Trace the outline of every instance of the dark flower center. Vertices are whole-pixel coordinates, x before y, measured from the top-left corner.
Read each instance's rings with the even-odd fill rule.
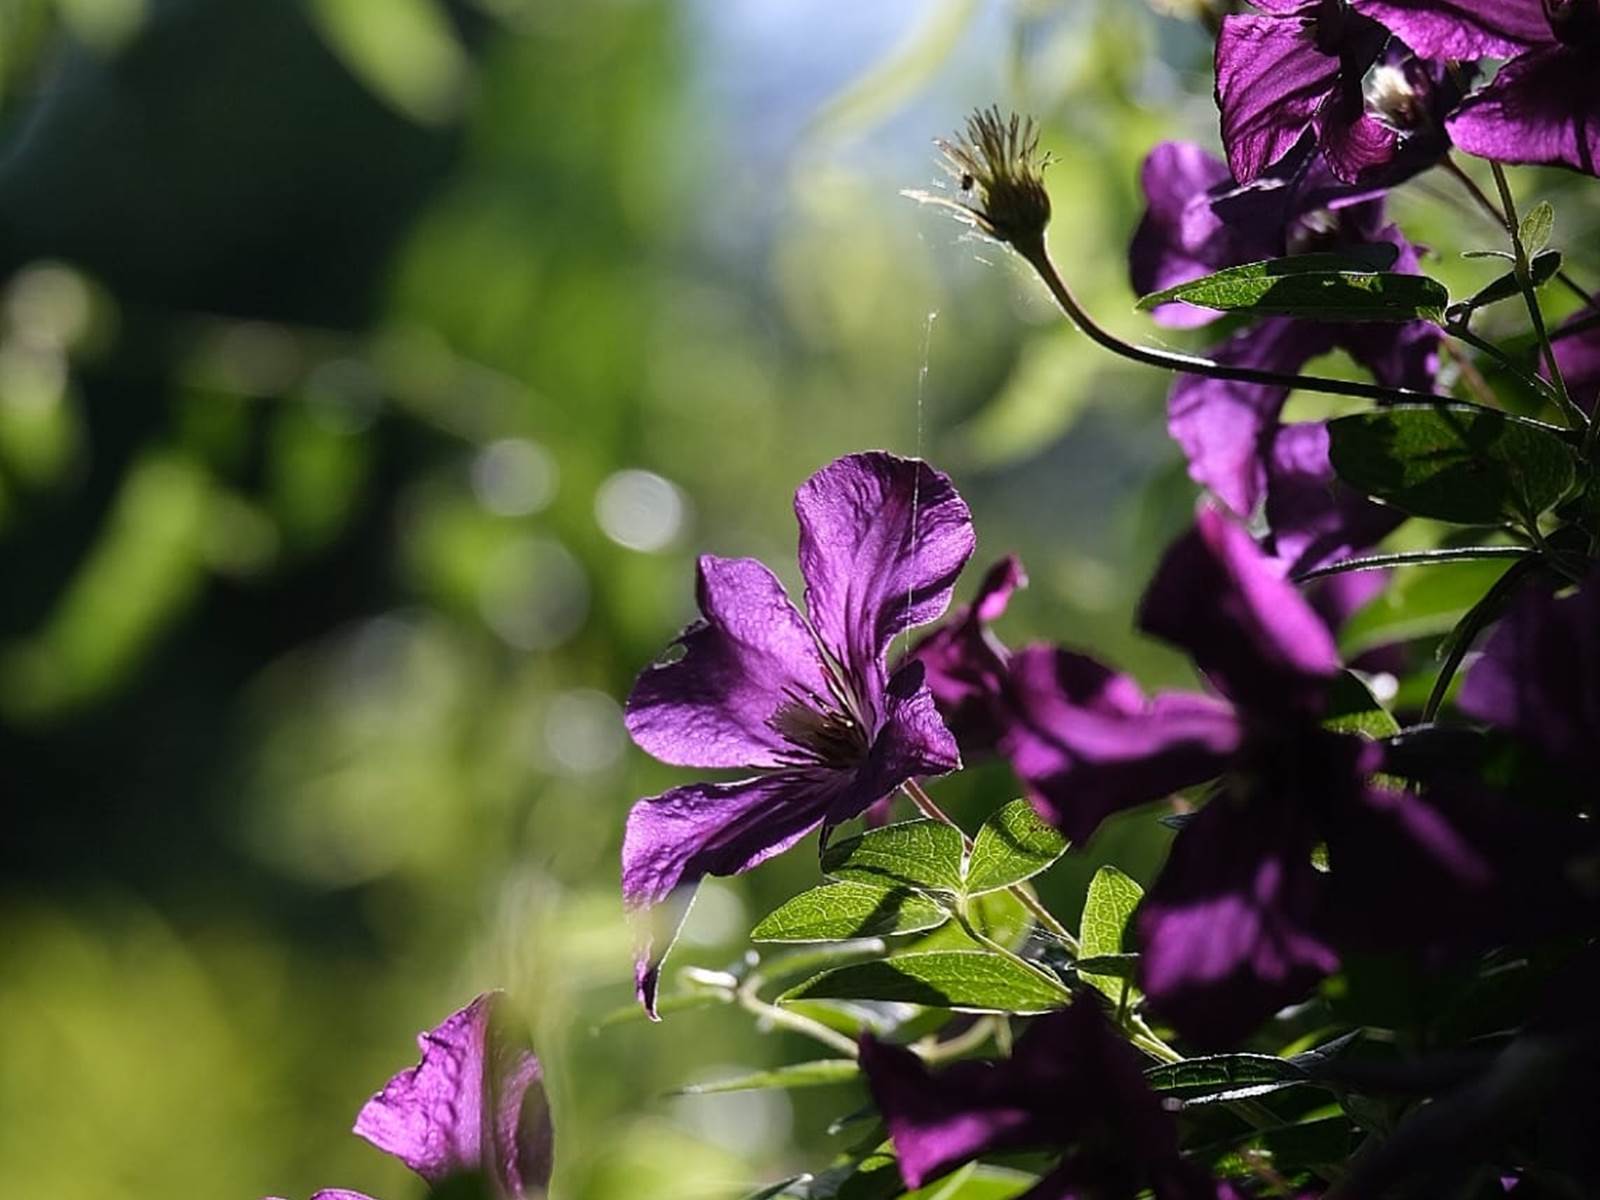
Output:
[[[1600,48],[1600,0],[1543,0],[1544,10],[1553,35],[1564,45],[1591,49]]]
[[[848,703],[840,696],[834,704],[813,693],[803,694],[789,689],[787,699],[770,718],[769,725],[794,749],[792,756],[799,765],[818,765],[840,769],[854,768],[864,761],[870,748],[869,734],[862,721],[851,712],[858,707]]]

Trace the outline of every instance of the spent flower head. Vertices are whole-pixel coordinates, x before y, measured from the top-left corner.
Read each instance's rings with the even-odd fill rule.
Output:
[[[1040,129],[1034,119],[1014,113],[1005,116],[996,105],[969,115],[964,134],[934,140],[944,159],[942,166],[956,183],[956,195],[910,190],[903,194],[919,201],[943,206],[988,236],[1008,245],[1041,238],[1051,216],[1050,201],[1042,179],[1042,170],[1053,162],[1051,154],[1039,150]]]

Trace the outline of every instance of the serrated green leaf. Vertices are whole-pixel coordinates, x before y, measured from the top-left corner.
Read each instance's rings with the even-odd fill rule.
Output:
[[[1290,1060],[1267,1055],[1245,1053],[1206,1056],[1158,1066],[1146,1071],[1146,1079],[1152,1090],[1183,1100],[1187,1105],[1201,1105],[1265,1094],[1309,1081],[1306,1070]]]
[[[1208,309],[1346,321],[1407,321],[1419,318],[1440,322],[1449,303],[1448,291],[1441,283],[1426,276],[1392,273],[1346,254],[1310,254],[1261,261],[1234,267],[1141,298],[1137,306],[1145,311],[1167,303],[1184,303]],[[1391,264],[1393,247],[1383,246]]]
[[[675,1090],[674,1095],[703,1095],[756,1090],[788,1090],[830,1085],[853,1080],[859,1076],[859,1068],[854,1059],[827,1059],[783,1066],[770,1070],[751,1073],[709,1083],[691,1085]]]
[[[1409,514],[1463,524],[1490,524],[1530,518],[1552,507],[1572,486],[1576,474],[1573,455],[1558,429],[1509,414],[1469,405],[1399,405],[1329,421],[1330,457],[1339,476],[1358,491]]]
[[[1338,733],[1358,734],[1369,739],[1388,737],[1401,731],[1399,723],[1379,702],[1363,680],[1352,671],[1342,671],[1334,680],[1327,691],[1327,708],[1322,723],[1325,728]]]
[[[1113,866],[1100,867],[1092,878],[1087,893],[1080,923],[1080,953],[1083,960],[1123,955],[1125,930],[1143,895],[1143,890],[1137,882]],[[1125,993],[1125,978],[1118,973],[1084,972],[1080,962],[1079,976],[1116,1003],[1120,1003]]]
[[[797,895],[764,918],[751,933],[752,940],[760,942],[822,942],[910,933],[935,928],[950,918],[950,912],[922,893],[903,887],[892,887],[842,880]]]
[[[1032,971],[1000,955],[979,951],[939,951],[903,954],[892,958],[832,970],[787,992],[778,1001],[823,998],[894,1001],[967,1011],[1027,1014],[1044,1012],[1062,1006],[1065,995]]]
[[[987,819],[977,834],[967,864],[964,884],[967,895],[974,895],[1007,887],[1042,872],[1066,852],[1068,843],[1058,830],[1040,818],[1026,799],[1017,799],[1000,808]]]
[[[1452,321],[1462,320],[1479,308],[1520,295],[1522,288],[1514,270],[1498,277],[1468,299],[1452,306],[1448,314]],[[1530,266],[1530,276],[1535,287],[1543,286],[1561,269],[1562,257],[1560,251],[1550,250],[1533,256]]]
[[[961,868],[964,845],[960,830],[934,820],[917,820],[882,827],[832,844],[821,856],[821,868],[826,875],[844,880],[958,893],[961,889]]]
[[[1555,214],[1553,207],[1548,201],[1541,201],[1523,217],[1520,228],[1520,238],[1525,252],[1530,258],[1538,254],[1548,244],[1553,233]]]

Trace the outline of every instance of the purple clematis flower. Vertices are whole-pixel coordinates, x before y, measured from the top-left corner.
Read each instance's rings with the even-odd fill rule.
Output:
[[[1581,322],[1594,320],[1598,314],[1594,308],[1586,309],[1564,323],[1554,343],[1557,361],[1572,398],[1586,412],[1593,413],[1600,398],[1600,325],[1579,328]]]
[[[1450,59],[1510,58],[1490,83],[1466,99],[1448,121],[1450,137],[1467,152],[1503,162],[1561,165],[1592,175],[1600,172],[1600,76],[1594,71],[1595,53],[1600,50],[1600,0],[1439,0],[1425,4],[1412,0],[1351,0],[1357,8],[1388,26],[1422,56]]]
[[[1138,1053],[1114,1032],[1092,998],[1083,997],[1066,1010],[1034,1020],[1006,1060],[960,1062],[934,1075],[912,1051],[862,1036],[860,1061],[875,1101],[886,1122],[906,1187],[917,1188],[982,1155],[1011,1150],[1060,1148],[1065,1152],[1059,1164],[1019,1200],[1063,1200],[1091,1196],[1101,1200],[1130,1200],[1148,1187],[1158,1200],[1216,1200],[1233,1194],[1180,1157],[1176,1126],[1144,1080]]]
[[[528,1200],[546,1193],[553,1162],[553,1131],[542,1088],[540,1063],[524,1043],[509,1033],[500,1010],[504,994],[492,991],[481,996],[417,1040],[423,1056],[418,1065],[395,1076],[361,1109],[353,1131],[434,1185],[459,1174],[480,1174],[495,1200]],[[342,1190],[324,1190],[310,1200],[371,1200],[365,1194]]]
[[[1401,519],[1338,483],[1327,455],[1327,433],[1322,423],[1281,424],[1289,389],[1185,375],[1176,382],[1169,401],[1169,429],[1189,459],[1191,476],[1239,514],[1249,516],[1264,502],[1272,553],[1302,572],[1369,545],[1389,533]],[[1134,287],[1145,293],[1253,259],[1314,250],[1345,249],[1383,243],[1396,248],[1395,271],[1419,272],[1418,252],[1384,216],[1381,199],[1360,199],[1314,170],[1279,188],[1238,190],[1223,164],[1196,147],[1171,142],[1154,150],[1145,163],[1143,183],[1150,204],[1129,251]],[[1213,353],[1220,363],[1286,372],[1298,371],[1312,358],[1341,348],[1386,385],[1431,392],[1438,361],[1439,330],[1427,322],[1334,324],[1271,317],[1235,336]],[[1172,304],[1157,310],[1157,317],[1169,324],[1189,324],[1200,310]]]
[[[1543,589],[1525,591],[1488,640],[1481,657],[1466,676],[1457,704],[1470,717],[1518,734],[1573,772],[1575,778],[1591,780],[1600,769],[1600,571],[1595,571],[1573,594],[1560,598]]]
[[[632,909],[650,908],[706,875],[730,875],[749,870],[817,829],[855,817],[914,777],[947,773],[961,765],[955,741],[939,717],[919,661],[889,673],[884,659],[895,636],[940,617],[975,543],[969,511],[947,477],[919,461],[868,452],[840,459],[812,476],[795,495],[807,613],[794,608],[776,577],[757,560],[701,557],[697,592],[702,618],[679,635],[680,660],[644,670],[627,704],[627,725],[636,743],[663,762],[705,768],[741,767],[757,773],[736,783],[693,783],[638,802],[628,816],[622,855],[623,896]],[[636,973],[640,999],[652,1013],[660,955],[645,948]]]
[[[1339,0],[1251,0],[1257,12],[1227,16],[1223,20],[1216,48],[1216,94],[1229,166],[1240,183],[1249,183],[1287,157],[1311,134],[1335,176],[1350,183],[1392,160],[1398,147],[1398,134],[1366,110],[1363,81],[1390,39],[1388,31]]]

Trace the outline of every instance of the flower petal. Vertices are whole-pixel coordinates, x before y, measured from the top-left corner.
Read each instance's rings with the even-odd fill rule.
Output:
[[[1209,1049],[1236,1044],[1281,1006],[1297,999],[1339,964],[1322,931],[1325,882],[1310,863],[1315,836],[1295,805],[1269,802],[1241,803],[1224,792],[1179,832],[1164,870],[1146,896],[1137,916],[1143,947],[1139,979],[1153,1009],[1187,1038]]]
[[[1274,437],[1268,462],[1265,515],[1270,533],[1267,542],[1269,553],[1287,564],[1291,576],[1308,571],[1374,545],[1403,522],[1404,514],[1373,503],[1338,480],[1329,458],[1329,440],[1325,423],[1315,422],[1281,426]]]
[[[957,743],[945,725],[930,691],[923,683],[924,674],[921,662],[913,661],[900,668],[888,682],[883,698],[884,718],[864,764],[837,790],[826,818],[830,826],[852,819],[913,778],[947,774],[962,766]]]
[[[644,669],[627,703],[627,726],[637,745],[665,763],[703,768],[778,766],[789,746],[770,724],[773,714],[794,695],[828,695],[820,654],[805,623],[770,570],[755,559],[731,559],[703,556],[698,563],[697,598],[704,620],[687,627],[677,640],[684,652],[680,660]]]
[[[1152,801],[1220,774],[1239,745],[1240,727],[1228,705],[1208,697],[1174,693],[1147,699],[1131,678],[1114,673],[1091,658],[1046,646],[1032,646],[1021,651],[1012,661],[1009,702],[1013,716],[1002,746],[1038,810],[1077,844],[1086,841],[1104,818],[1121,809]]]
[[[1393,129],[1365,111],[1361,94],[1357,91],[1336,96],[1320,110],[1313,122],[1325,160],[1335,176],[1342,181],[1351,183],[1370,178],[1394,161],[1400,146],[1399,136]]]
[[[1486,58],[1511,58],[1527,48],[1549,42],[1553,37],[1540,0],[1349,0],[1353,9],[1387,27],[1421,58],[1471,60]]]
[[[1247,14],[1224,17],[1216,47],[1216,99],[1221,112],[1222,137],[1231,173],[1242,183],[1249,183],[1292,150],[1319,110],[1335,92],[1341,69],[1340,59],[1319,50],[1314,20]]]
[[[485,993],[418,1040],[422,1055],[419,1065],[395,1076],[359,1113],[354,1131],[378,1148],[392,1154],[431,1183],[457,1172],[490,1171],[510,1197],[522,1196],[526,1187],[546,1185],[550,1175],[552,1133],[542,1093],[539,1061],[500,1027],[496,1013],[501,993]]]
[[[1558,364],[1573,399],[1587,412],[1594,413],[1600,394],[1600,325],[1579,332],[1561,336],[1554,343]],[[1584,310],[1564,324],[1563,328],[1574,324],[1579,320],[1595,318],[1596,312],[1593,308]]]
[[[838,658],[867,703],[875,705],[882,685],[884,657],[893,639],[906,630],[936,620],[947,608],[956,579],[973,550],[975,540],[969,510],[947,477],[923,462],[874,451],[841,458],[815,474],[796,492],[795,507],[800,526],[799,558],[810,618],[825,647]]]
[[[1263,454],[1289,394],[1286,388],[1184,375],[1175,384],[1170,397],[1168,427],[1189,460],[1191,477],[1214,493],[1240,516],[1249,516],[1262,497],[1267,481]],[[1228,341],[1213,354],[1216,361],[1227,365],[1277,371],[1296,371],[1308,360],[1333,348],[1336,336],[1335,327],[1285,318],[1273,318],[1262,322]]]
[[[1564,47],[1550,47],[1529,52],[1504,66],[1490,84],[1467,98],[1447,124],[1451,136],[1464,151],[1499,162],[1561,165],[1592,175],[1600,174],[1600,76],[1589,56]]]
[[[1242,706],[1268,715],[1321,711],[1326,684],[1340,669],[1340,658],[1328,628],[1299,592],[1281,576],[1281,566],[1266,558],[1242,527],[1212,507],[1199,512],[1194,529],[1169,548],[1140,605],[1138,627],[1188,651],[1197,665],[1224,694]]]

